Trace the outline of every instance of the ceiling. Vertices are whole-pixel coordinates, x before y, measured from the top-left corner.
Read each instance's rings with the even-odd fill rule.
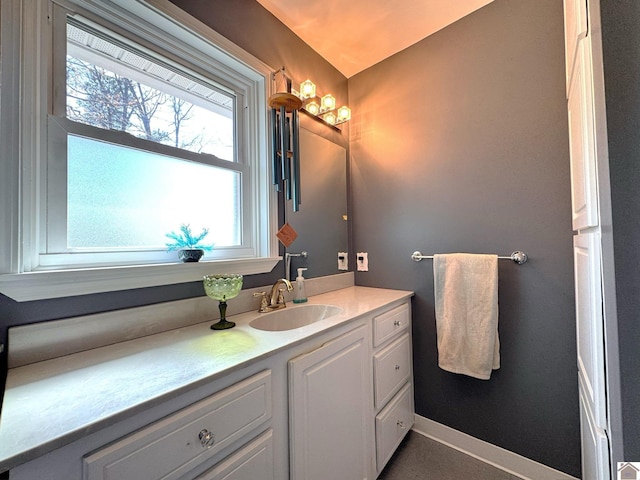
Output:
[[[417,42],[494,0],[305,0],[256,0],[261,4],[348,78]]]

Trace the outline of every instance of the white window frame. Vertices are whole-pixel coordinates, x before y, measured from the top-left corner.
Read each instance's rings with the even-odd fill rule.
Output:
[[[131,34],[157,46],[177,59],[202,66],[205,70],[215,65],[215,75],[232,85],[242,77],[245,100],[245,121],[237,128],[245,130],[247,140],[243,144],[251,166],[251,194],[245,207],[253,211],[251,233],[251,249],[239,252],[237,257],[187,264],[178,263],[50,270],[40,256],[46,236],[40,220],[46,211],[47,124],[50,112],[59,112],[64,99],[63,95],[53,95],[51,76],[60,75],[60,71],[49,72],[52,55],[52,34],[59,31],[60,22],[66,23],[66,15],[53,15],[57,8],[53,3],[27,0],[2,0],[0,17],[2,24],[0,46],[2,53],[0,69],[2,92],[0,103],[0,118],[12,118],[12,122],[4,121],[0,139],[0,233],[0,292],[18,301],[52,298],[196,281],[206,274],[229,272],[244,274],[267,273],[280,261],[273,233],[277,230],[277,197],[270,184],[269,150],[267,130],[267,99],[271,92],[271,68],[170,3],[166,0],[55,0],[55,4],[97,22],[104,20],[110,27],[117,25],[119,35]],[[203,56],[208,59],[203,67]]]

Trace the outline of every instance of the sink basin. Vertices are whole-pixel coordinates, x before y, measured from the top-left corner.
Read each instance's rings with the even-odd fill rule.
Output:
[[[299,328],[338,314],[343,311],[340,307],[329,305],[310,304],[290,307],[280,310],[264,314],[249,323],[251,327],[261,330],[272,331],[284,331]]]

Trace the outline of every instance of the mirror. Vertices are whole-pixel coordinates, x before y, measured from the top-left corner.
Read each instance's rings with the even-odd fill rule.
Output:
[[[296,230],[298,236],[286,251],[292,253],[308,252],[307,258],[291,257],[291,280],[297,276],[296,267],[307,267],[305,278],[324,276],[338,273],[338,252],[348,252],[347,201],[347,161],[345,148],[304,128],[300,129],[301,198],[300,211],[294,212],[290,201],[286,202],[285,220]]]

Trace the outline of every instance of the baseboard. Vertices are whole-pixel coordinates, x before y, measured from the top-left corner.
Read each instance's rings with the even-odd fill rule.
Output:
[[[464,433],[416,414],[413,430],[421,434],[511,474],[526,480],[579,480],[574,477],[497,446],[476,438]]]

